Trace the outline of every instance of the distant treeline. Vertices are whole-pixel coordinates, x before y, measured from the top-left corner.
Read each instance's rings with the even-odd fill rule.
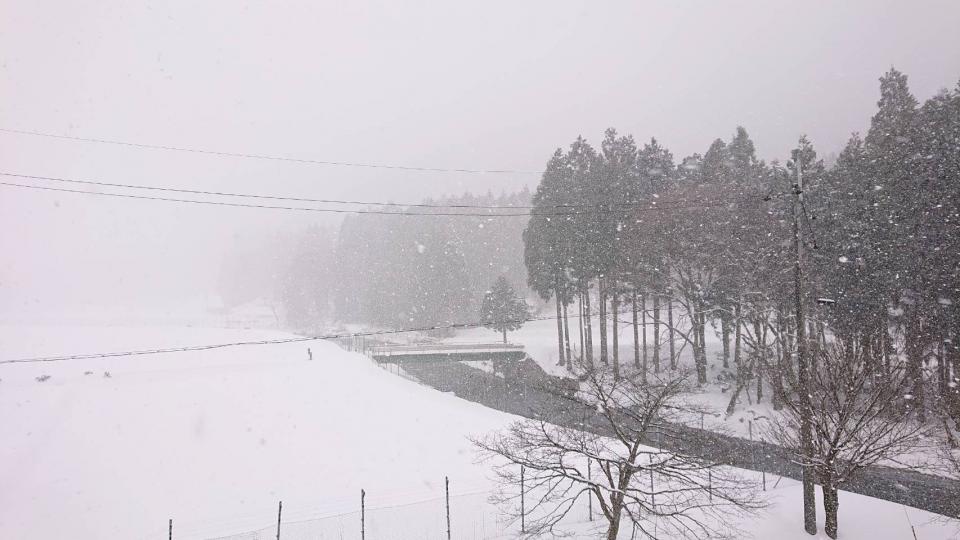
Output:
[[[362,324],[394,328],[415,328],[479,322],[482,297],[502,275],[518,290],[528,294],[523,257],[522,232],[529,218],[524,216],[496,217],[470,216],[386,215],[368,213],[346,217],[337,232],[315,226],[295,233],[258,239],[240,238],[223,261],[219,293],[227,309],[258,301],[270,303],[288,328],[314,329],[331,324]],[[386,212],[524,214],[531,203],[531,194],[527,189],[511,194],[454,197],[422,202],[430,207],[398,207],[368,208]],[[506,207],[503,211],[483,207]]]
[[[527,221],[526,217],[453,216],[449,217],[371,215],[348,216],[342,224],[336,243],[332,299],[336,320],[397,328],[430,326],[478,321],[483,295],[501,275],[519,287],[525,283],[526,272],[523,263],[522,233]],[[529,205],[531,194],[526,190],[514,194],[469,196],[424,201],[436,205],[521,207]],[[474,211],[464,208],[420,208],[410,209],[419,213],[463,213]]]

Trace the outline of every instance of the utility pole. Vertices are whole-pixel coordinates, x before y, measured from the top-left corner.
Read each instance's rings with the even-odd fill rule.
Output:
[[[809,535],[817,534],[815,486],[815,471],[812,464],[813,445],[812,434],[812,407],[809,380],[810,382],[809,362],[807,350],[802,294],[802,269],[803,247],[799,217],[802,210],[803,194],[802,155],[798,150],[795,160],[797,180],[793,187],[795,197],[793,203],[793,235],[795,256],[794,265],[794,291],[798,369],[798,392],[800,408],[800,439],[802,459],[802,474],[804,517],[804,528]]]

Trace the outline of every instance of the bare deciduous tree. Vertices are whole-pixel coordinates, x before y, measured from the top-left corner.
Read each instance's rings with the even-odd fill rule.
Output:
[[[657,429],[671,436],[664,422],[675,408],[670,404],[687,391],[686,373],[660,379],[651,377],[643,384],[639,373],[618,378],[597,371],[586,374],[580,393],[570,399],[570,408],[552,414],[590,416],[583,430],[552,424],[559,416],[544,415],[540,420],[520,420],[505,430],[474,441],[484,458],[492,460],[502,488],[495,498],[513,517],[520,517],[520,490],[525,488],[527,533],[563,534],[563,521],[579,503],[591,498],[606,521],[605,538],[617,539],[624,517],[632,531],[650,539],[660,536],[676,538],[720,538],[736,536],[735,517],[761,508],[754,482],[747,482],[735,469],[719,466],[679,453],[658,450],[644,444]]]
[[[921,446],[928,438],[928,428],[911,417],[910,383],[901,368],[885,373],[872,369],[870,352],[860,345],[860,340],[840,340],[820,349],[815,369],[811,369],[813,453],[808,464],[815,468],[817,481],[822,487],[825,518],[825,531],[830,538],[838,538],[838,489],[861,469],[884,460],[893,460]],[[800,404],[796,394],[786,394],[784,414],[775,418],[769,425],[769,436],[780,445],[795,450],[795,457],[802,463],[799,435]]]

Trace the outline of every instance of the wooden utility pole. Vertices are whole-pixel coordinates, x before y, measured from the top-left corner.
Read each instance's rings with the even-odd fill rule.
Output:
[[[815,486],[815,471],[812,464],[813,445],[812,434],[812,407],[809,382],[810,380],[809,361],[807,357],[806,326],[804,317],[802,293],[802,269],[803,247],[800,224],[800,213],[802,211],[803,193],[802,156],[798,150],[795,160],[797,180],[793,187],[795,197],[793,203],[793,234],[795,258],[794,263],[794,297],[795,305],[798,367],[798,392],[800,409],[800,440],[802,459],[802,474],[804,517],[804,528],[807,533],[813,535],[817,534]]]

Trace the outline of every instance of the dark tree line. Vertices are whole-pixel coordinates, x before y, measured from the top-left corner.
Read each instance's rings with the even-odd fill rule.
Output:
[[[931,389],[956,420],[960,415],[956,383],[960,360],[957,344],[960,324],[960,87],[939,93],[922,105],[910,94],[905,76],[893,69],[881,78],[881,97],[865,138],[855,134],[829,170],[805,136],[784,163],[760,161],[747,131],[739,126],[730,140],[716,139],[704,153],[677,160],[654,139],[642,145],[610,128],[597,149],[581,138],[551,156],[533,199],[535,209],[523,237],[529,286],[545,300],[557,300],[558,349],[563,360],[592,369],[598,361],[618,373],[623,368],[618,333],[607,330],[612,321],[633,325],[633,369],[655,372],[675,368],[680,351],[690,350],[698,383],[708,383],[707,332],[716,327],[724,347],[719,361],[733,373],[730,410],[743,394],[762,400],[765,388],[779,407],[797,380],[792,238],[793,212],[796,203],[804,250],[802,301],[807,316],[810,357],[814,362],[829,339],[857,343],[875,373],[906,369],[909,404],[922,417],[934,404],[929,398]],[[599,313],[599,332],[594,332],[589,315]],[[802,205],[796,184],[802,178]]]

